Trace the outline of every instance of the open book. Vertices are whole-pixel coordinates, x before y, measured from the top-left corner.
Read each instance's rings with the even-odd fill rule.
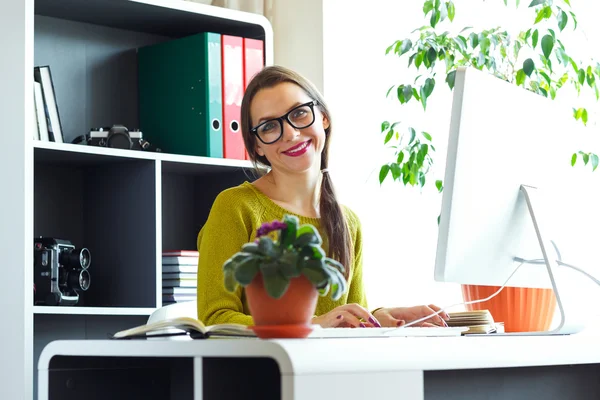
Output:
[[[177,317],[139,326],[121,331],[112,335],[112,339],[150,338],[163,336],[188,335],[194,339],[204,339],[212,336],[255,337],[257,336],[251,329],[244,325],[238,324],[221,324],[206,326],[200,321],[196,319],[188,317]]]
[[[454,312],[449,314],[450,319],[447,322],[450,327],[469,327],[468,331],[464,332],[464,335],[475,334],[504,333],[504,328],[503,323],[495,322],[489,310],[473,310],[475,311]]]

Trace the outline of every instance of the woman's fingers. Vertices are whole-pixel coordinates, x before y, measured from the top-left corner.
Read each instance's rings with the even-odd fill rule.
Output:
[[[363,307],[355,303],[350,304],[341,307],[350,312],[355,316],[359,318],[363,319],[363,321],[368,322],[372,324],[376,327],[381,327],[380,321],[379,321],[367,310]]]
[[[429,320],[433,321],[435,324],[446,327],[448,326],[444,318],[438,314],[436,315],[431,317]],[[433,310],[433,309],[427,306],[423,306],[424,310],[424,316],[428,315],[432,315],[441,309],[437,306],[438,310]]]
[[[336,320],[339,323],[333,326],[341,326],[343,322],[344,324],[345,325],[351,327],[361,327],[361,323],[363,325],[359,319],[354,315],[352,313],[345,310],[339,310],[339,312],[337,316],[336,315]]]
[[[438,314],[438,315],[447,321],[450,318],[448,313],[444,311],[443,311]],[[431,304],[428,306],[436,312],[438,312],[442,310],[441,308],[435,305]]]

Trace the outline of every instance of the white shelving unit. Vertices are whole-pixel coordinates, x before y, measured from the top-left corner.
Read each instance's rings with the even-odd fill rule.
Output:
[[[180,0],[18,0],[0,4],[0,34],[3,39],[4,60],[0,65],[3,93],[0,97],[0,117],[5,123],[0,150],[0,179],[3,189],[0,217],[0,251],[6,256],[0,269],[6,278],[0,296],[9,328],[0,332],[0,353],[7,362],[0,363],[0,398],[29,399],[36,397],[37,359],[44,346],[54,339],[105,338],[112,332],[145,322],[149,314],[162,305],[161,254],[163,249],[194,249],[198,231],[204,222],[215,196],[223,189],[253,179],[251,162],[150,152],[120,150],[71,144],[71,140],[95,127],[120,123],[132,129],[138,127],[136,47],[207,31],[261,39],[265,42],[265,64],[273,64],[273,32],[268,20],[261,16]],[[92,256],[90,269],[91,285],[78,306],[33,306],[33,267],[32,244],[35,236],[48,236],[71,240],[76,246],[89,248]],[[33,108],[33,66],[50,65],[66,144],[34,141],[30,133],[35,127],[30,113]]]

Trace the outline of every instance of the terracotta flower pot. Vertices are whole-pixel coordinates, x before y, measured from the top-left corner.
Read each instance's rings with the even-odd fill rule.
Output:
[[[318,291],[310,281],[303,276],[291,279],[288,289],[281,298],[275,299],[268,295],[264,287],[262,275],[259,273],[245,289],[251,314],[255,324],[252,328],[260,338],[304,338],[312,331],[310,320],[314,315],[318,298]]]
[[[556,308],[556,298],[552,289],[509,287],[505,287],[500,293],[493,298],[485,302],[473,304],[466,306],[469,311],[489,309],[495,322],[504,322],[505,332],[523,332],[546,331],[550,328]],[[496,292],[500,288],[495,286],[467,285],[462,285],[462,293],[465,301],[469,301],[486,298]]]

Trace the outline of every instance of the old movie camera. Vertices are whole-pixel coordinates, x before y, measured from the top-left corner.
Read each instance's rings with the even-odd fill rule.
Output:
[[[62,305],[76,305],[80,300],[81,293],[89,289],[90,283],[90,274],[88,269],[91,262],[91,254],[87,248],[76,248],[70,241],[47,237],[34,238],[34,304],[53,306]]]
[[[143,138],[142,132],[138,130],[130,130],[123,125],[113,125],[110,127],[103,127],[90,130],[89,134],[79,136],[71,142],[75,144],[83,144],[95,146],[122,149],[153,151],[159,151],[159,149],[152,148],[151,144]]]

